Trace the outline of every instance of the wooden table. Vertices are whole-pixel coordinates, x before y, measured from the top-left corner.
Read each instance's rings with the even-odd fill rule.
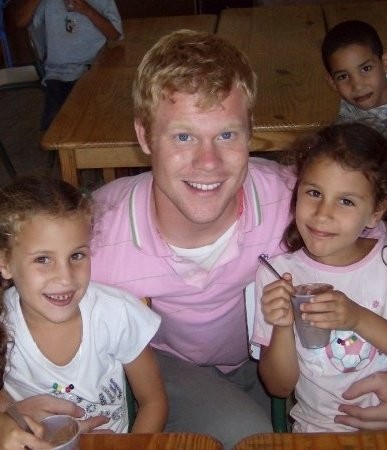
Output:
[[[254,435],[247,438],[238,443],[233,450],[387,450],[387,433],[383,432],[359,432],[357,433],[341,433],[301,434],[297,433],[291,434],[286,433],[280,434],[266,434]]]
[[[149,158],[143,154],[138,145],[133,124],[133,117],[131,93],[131,87],[136,67],[144,54],[161,36],[180,28],[187,28],[203,31],[215,31],[216,15],[202,15],[200,16],[181,16],[138,19],[129,19],[123,22],[125,39],[117,45],[102,50],[91,70],[81,77],[53,122],[43,137],[42,147],[47,150],[58,150],[63,179],[74,185],[78,185],[78,169],[89,168],[103,168],[104,180],[108,181],[114,178],[114,167],[138,167],[150,165]]]
[[[216,15],[192,15],[190,16],[180,16],[158,17],[135,19],[130,19],[123,21],[124,39],[116,44],[110,45],[103,49],[97,59],[96,64],[105,67],[114,67],[119,66],[136,67],[140,62],[145,52],[150,49],[155,42],[161,37],[175,30],[186,28],[199,31],[215,31],[216,19]]]
[[[89,434],[81,435],[80,450],[222,450],[223,448],[220,442],[209,436],[191,433],[161,433],[159,434]]]
[[[348,2],[325,4],[324,3],[323,8],[327,23],[328,30],[338,23],[347,20],[361,20],[367,22],[376,29],[384,45],[385,49],[387,49],[387,1],[359,2]]]
[[[346,2],[320,5],[312,4],[226,9],[220,15],[217,33],[226,38],[247,54],[258,76],[258,96],[254,114],[254,128],[251,151],[287,149],[297,136],[306,131],[316,129],[333,121],[337,114],[339,103],[339,96],[330,89],[324,78],[324,70],[320,54],[320,46],[327,30],[325,20],[329,27],[341,20],[356,18],[361,18],[375,25],[383,40],[387,43],[387,1],[363,2]],[[78,169],[89,168],[103,168],[105,182],[115,178],[114,168],[150,166],[149,157],[143,154],[138,145],[133,125],[131,86],[135,69],[143,55],[158,38],[167,33],[180,28],[214,31],[216,26],[216,15],[197,15],[124,20],[125,39],[113,48],[104,47],[91,70],[82,76],[42,140],[42,148],[49,150],[58,150],[63,178],[74,185],[78,184]]]
[[[245,52],[258,76],[258,96],[254,114],[254,132],[252,146],[252,150],[267,150],[287,148],[300,133],[318,128],[331,122],[336,116],[338,108],[338,97],[328,86],[324,78],[324,71],[320,53],[320,47],[326,32],[321,5],[303,5],[231,9],[222,10],[217,33],[233,42],[239,49]]]

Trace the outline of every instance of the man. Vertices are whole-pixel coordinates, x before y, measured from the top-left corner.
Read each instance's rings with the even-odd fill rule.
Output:
[[[353,401],[365,394],[373,392],[380,399],[380,405],[363,408],[355,404],[357,403],[339,405],[339,415],[336,415],[335,422],[347,425],[363,430],[387,430],[387,372],[378,372],[356,382],[348,389],[343,394],[343,399]]]
[[[242,438],[253,433],[272,431],[269,417],[270,403],[257,377],[256,365],[249,357],[243,289],[254,279],[260,253],[274,255],[280,251],[279,244],[288,219],[288,208],[293,180],[286,170],[273,162],[260,159],[249,159],[249,144],[252,126],[252,111],[256,94],[256,78],[245,56],[227,42],[212,34],[181,30],[164,37],[146,54],[138,69],[133,88],[136,133],[143,151],[151,156],[152,171],[135,177],[122,178],[106,185],[95,193],[96,214],[92,264],[92,279],[128,290],[139,297],[151,297],[153,309],[162,316],[161,328],[153,341],[167,388],[170,404],[170,414],[166,431],[186,431],[208,433],[220,439],[227,449]]]

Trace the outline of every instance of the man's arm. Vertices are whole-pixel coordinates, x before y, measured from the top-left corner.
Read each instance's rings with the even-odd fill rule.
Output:
[[[116,40],[120,38],[120,33],[109,20],[101,14],[86,1],[84,0],[72,0],[71,2],[72,6],[71,10],[79,13],[83,14],[89,18],[89,19],[100,32],[109,40]]]
[[[354,383],[342,394],[344,399],[352,400],[357,398],[362,395],[374,392],[380,400],[380,404],[376,406],[372,406],[364,408],[355,405],[341,404],[338,410],[346,415],[336,415],[335,422],[351,426],[363,430],[387,430],[387,372],[378,372]]]
[[[16,23],[17,27],[24,28],[28,26],[31,22],[33,18],[35,12],[42,0],[17,0],[16,13]]]

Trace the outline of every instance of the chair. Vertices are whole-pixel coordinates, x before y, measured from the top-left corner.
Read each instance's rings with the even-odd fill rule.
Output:
[[[42,87],[41,83],[44,76],[43,62],[38,48],[38,44],[35,42],[35,38],[31,31],[27,31],[27,45],[33,58],[33,64],[8,67],[0,69],[0,90],[8,90],[13,89]]]
[[[284,433],[288,432],[287,414],[286,407],[286,398],[271,397],[271,419],[274,433]]]
[[[27,65],[23,66],[8,67],[0,70],[0,90],[7,90],[25,88],[37,87],[41,88],[41,79],[34,65]]]
[[[131,432],[132,427],[135,419],[136,418],[137,406],[136,400],[134,396],[131,388],[127,379],[126,377],[126,395],[128,414],[129,425],[128,432]]]

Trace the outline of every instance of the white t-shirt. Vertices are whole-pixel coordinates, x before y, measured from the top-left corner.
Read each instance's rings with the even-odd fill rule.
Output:
[[[237,238],[235,231],[237,228],[237,222],[234,222],[232,226],[213,243],[208,245],[196,248],[182,248],[169,244],[169,246],[179,257],[193,261],[205,270],[209,271],[214,265],[223,253],[231,240]]]
[[[143,351],[158,329],[161,318],[140,301],[129,294],[117,289],[95,283],[91,283],[80,305],[83,327],[81,344],[74,358],[65,366],[57,366],[47,359],[38,348],[31,335],[24,319],[20,305],[19,296],[15,288],[8,289],[5,294],[5,300],[7,311],[7,325],[13,341],[9,347],[8,363],[5,374],[5,390],[17,401],[38,394],[50,394],[73,401],[83,408],[88,416],[107,415],[111,420],[100,428],[108,428],[116,432],[126,432],[128,428],[128,417],[125,388],[126,383],[123,365],[131,362]],[[67,386],[69,392],[64,391]]]
[[[381,370],[387,370],[387,357],[362,338],[351,331],[332,330],[330,342],[325,348],[313,349],[303,348],[295,331],[296,345],[300,374],[295,390],[297,403],[291,411],[291,416],[296,420],[292,431],[303,432],[353,431],[355,430],[351,427],[334,423],[334,416],[338,414],[338,405],[342,403],[355,404],[365,407],[379,404],[378,398],[372,393],[351,401],[344,400],[341,395],[353,382]],[[387,319],[387,247],[387,238],[385,234],[376,244],[370,253],[359,262],[345,267],[335,267],[321,264],[311,259],[301,250],[294,253],[277,256],[270,261],[279,273],[291,272],[294,285],[310,282],[321,282],[333,285],[334,289],[342,291],[352,300],[381,316]],[[269,345],[272,327],[264,321],[260,303],[263,286],[274,281],[274,276],[264,266],[260,266],[257,272],[256,285],[256,304],[252,345]],[[341,340],[349,344],[342,346]]]

